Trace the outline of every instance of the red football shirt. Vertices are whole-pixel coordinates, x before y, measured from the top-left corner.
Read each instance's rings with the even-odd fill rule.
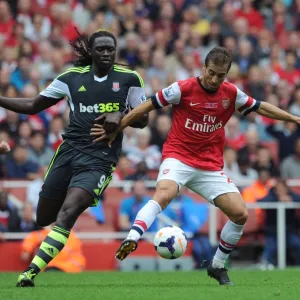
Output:
[[[203,88],[198,77],[172,83],[173,84],[157,93],[155,99],[152,100],[156,107],[163,107],[169,104],[173,104],[173,116],[172,127],[163,148],[163,160],[167,158],[175,158],[190,166],[203,170],[216,171],[223,169],[223,154],[225,139],[224,127],[236,109],[245,115],[258,108],[259,102],[248,96],[231,83],[223,82],[217,92],[209,92]]]

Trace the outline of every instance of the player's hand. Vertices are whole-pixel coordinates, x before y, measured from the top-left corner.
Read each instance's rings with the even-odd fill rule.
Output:
[[[112,143],[115,139],[119,132],[118,130],[115,131],[111,133],[107,133],[103,126],[104,125],[95,124],[94,125],[91,129],[91,131],[90,135],[96,137],[98,137],[92,141],[94,142],[98,142],[108,139],[108,146],[111,147]]]
[[[8,143],[4,141],[0,142],[0,154],[4,154],[10,151],[10,147]]]
[[[103,127],[107,133],[111,133],[115,131],[119,125],[121,120],[123,116],[121,112],[117,111],[118,112],[103,113],[102,115],[95,119],[95,120],[98,124],[103,125]]]

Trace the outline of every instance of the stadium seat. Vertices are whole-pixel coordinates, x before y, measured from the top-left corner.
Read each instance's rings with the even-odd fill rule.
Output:
[[[271,153],[272,158],[275,164],[277,165],[279,164],[278,153],[278,143],[275,141],[262,141],[261,144],[265,147],[269,148]]]

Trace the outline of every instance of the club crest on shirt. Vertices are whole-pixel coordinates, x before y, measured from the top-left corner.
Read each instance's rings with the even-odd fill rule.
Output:
[[[118,92],[120,89],[119,82],[113,82],[112,89],[114,92]]]
[[[222,105],[224,109],[227,109],[229,107],[230,101],[229,99],[226,99],[222,100]]]

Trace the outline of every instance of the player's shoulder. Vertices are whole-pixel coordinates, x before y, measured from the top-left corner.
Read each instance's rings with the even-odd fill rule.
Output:
[[[173,83],[173,84],[178,86],[182,94],[183,93],[186,91],[191,91],[194,85],[198,85],[197,79],[196,77],[192,77],[184,80],[180,80]]]
[[[61,81],[66,82],[70,79],[72,79],[76,78],[76,77],[86,73],[90,72],[91,67],[89,64],[88,66],[78,67],[73,67],[69,68],[64,72],[57,76],[56,79]]]
[[[230,91],[234,91],[236,92],[238,88],[237,87],[237,86],[230,82],[224,81],[222,84],[222,88],[225,90]]]
[[[226,81],[222,83],[222,91],[228,96],[232,98],[236,98],[238,91],[239,90],[237,86],[232,83]]]
[[[114,65],[113,68],[113,69],[120,77],[124,77],[125,80],[128,85],[134,87],[144,87],[144,82],[141,76],[137,71],[118,65]]]
[[[189,88],[195,85],[195,84],[198,85],[197,78],[198,77],[193,77],[183,80],[181,80],[177,81],[178,85],[182,88]]]

